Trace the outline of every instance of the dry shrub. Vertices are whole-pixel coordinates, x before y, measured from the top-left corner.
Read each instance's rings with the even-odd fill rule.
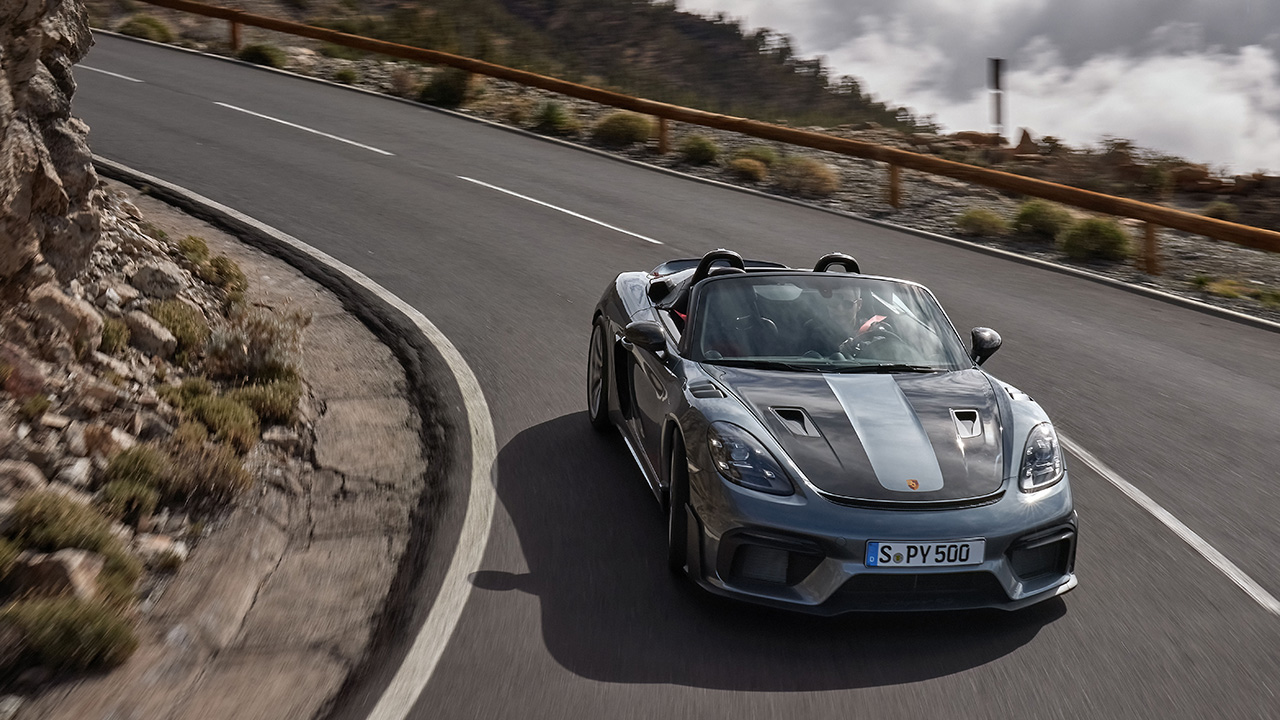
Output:
[[[194,269],[199,267],[209,259],[209,249],[205,240],[199,236],[188,235],[177,242],[176,247],[181,257],[186,260],[190,268]]]
[[[291,425],[302,391],[301,383],[295,379],[284,379],[260,385],[249,385],[226,392],[226,397],[243,404],[253,410],[262,423]]]
[[[190,421],[185,421],[180,423],[170,438],[171,443],[177,446],[187,446],[198,447],[203,445],[208,439],[208,432],[204,425],[198,422]]]
[[[196,275],[203,280],[228,292],[243,292],[248,287],[247,278],[237,263],[225,255],[218,255],[211,258],[196,269]]]
[[[772,147],[765,145],[754,145],[736,151],[734,155],[735,158],[752,160],[760,163],[767,168],[772,166],[778,162],[779,158],[778,152]]]
[[[816,159],[804,157],[791,157],[779,161],[772,170],[774,183],[785,193],[807,198],[816,198],[830,196],[839,188],[839,177],[833,169]]]
[[[1061,243],[1063,252],[1069,257],[1081,260],[1119,261],[1126,259],[1130,254],[1129,237],[1125,230],[1114,221],[1100,218],[1089,218],[1076,223],[1063,235]]]
[[[686,162],[696,165],[704,165],[714,162],[719,154],[719,147],[711,138],[701,135],[691,135],[680,144],[679,152]]]
[[[117,666],[129,658],[136,649],[138,642],[130,623],[121,617],[116,609],[98,603],[70,598],[21,599],[0,611],[0,622],[17,628],[23,635],[26,653],[32,663],[55,670],[79,671]]]
[[[257,415],[247,406],[230,398],[205,395],[194,399],[188,403],[187,409],[213,433],[217,441],[229,443],[241,452],[247,452],[257,442],[259,435],[259,421]]]
[[[203,445],[175,444],[173,448],[173,472],[168,479],[166,488],[171,496],[192,502],[220,504],[229,501],[252,484],[252,477],[244,468],[239,458],[232,449],[224,445],[209,444]]]
[[[1023,203],[1013,223],[1014,230],[1019,234],[1043,241],[1053,241],[1072,223],[1072,217],[1064,207],[1039,199]]]
[[[757,160],[742,157],[734,160],[729,164],[729,169],[732,175],[741,180],[752,182],[762,182],[767,176],[768,170],[765,164]]]
[[[955,221],[957,227],[963,234],[980,237],[988,237],[1006,235],[1009,230],[1009,222],[1003,217],[994,211],[986,208],[970,208],[957,217]]]
[[[162,43],[168,43],[173,41],[174,37],[172,30],[162,21],[152,16],[144,14],[136,14],[115,29],[122,34]]]
[[[437,70],[422,89],[418,98],[421,102],[445,108],[457,108],[464,104],[471,96],[473,88],[472,75],[466,71],[456,68],[449,67]]]
[[[116,454],[109,462],[104,474],[104,481],[108,484],[137,485],[156,488],[168,470],[168,458],[160,449],[147,444],[140,444]]]
[[[152,514],[159,503],[160,497],[158,490],[154,487],[136,482],[116,481],[106,483],[102,490],[102,500],[105,510],[113,516],[130,525],[136,526],[144,518]]]
[[[283,50],[273,45],[267,44],[251,44],[245,46],[237,53],[237,57],[243,61],[275,68],[282,68],[286,64],[287,58]]]
[[[121,320],[106,316],[103,321],[102,338],[100,348],[105,354],[112,355],[117,354],[128,346],[131,334],[127,325]]]
[[[177,338],[177,348],[175,358],[182,364],[188,364],[196,358],[201,348],[208,339],[210,334],[209,324],[202,312],[177,298],[153,303],[149,309],[149,313]]]
[[[309,317],[298,313],[283,315],[262,311],[249,311],[236,316],[228,325],[214,332],[207,346],[205,368],[213,377],[256,383],[295,377],[297,373],[296,362],[300,351],[301,333],[310,321]]]
[[[157,388],[157,394],[164,400],[174,407],[181,409],[186,407],[188,403],[196,398],[213,394],[214,388],[211,382],[203,376],[196,376],[184,380],[178,385],[165,385]]]
[[[391,94],[403,98],[409,98],[421,89],[417,71],[401,66],[393,69],[390,74]]]
[[[647,142],[653,133],[653,123],[648,117],[634,113],[626,112],[617,112],[609,115],[598,122],[593,129],[592,140],[597,144],[612,148],[624,148],[638,143]]]
[[[580,129],[580,124],[576,116],[562,104],[554,101],[548,101],[539,106],[533,118],[532,129],[536,132],[549,135],[562,136],[575,135]]]
[[[0,537],[0,580],[3,580],[16,564],[18,556],[20,555],[21,549],[15,544]]]
[[[1206,217],[1235,223],[1239,215],[1239,210],[1237,206],[1229,202],[1223,201],[1215,201],[1210,203],[1200,210],[1200,214]]]

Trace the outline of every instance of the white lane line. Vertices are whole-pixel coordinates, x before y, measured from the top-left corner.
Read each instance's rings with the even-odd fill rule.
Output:
[[[79,64],[74,67],[85,69],[96,72],[124,80],[136,83],[142,83],[145,81],[131,77],[82,64]]]
[[[438,594],[405,659],[369,716],[369,720],[404,720],[430,679],[457,625],[473,586],[466,578],[480,569],[496,504],[496,494],[491,475],[496,455],[496,445],[490,412],[479,382],[461,354],[445,335],[419,311],[359,271],[302,241],[235,210],[179,186],[128,168],[124,169],[155,187],[163,187],[238,220],[344,274],[408,317],[441,354],[459,386],[468,420],[471,446],[471,470],[467,509],[458,543]],[[118,164],[95,155],[95,161],[123,168]]]
[[[640,239],[653,244],[662,245],[663,242],[606,223],[587,216],[498,186],[464,176],[458,176],[460,179],[515,197],[531,202],[586,221],[620,233]]]
[[[1059,434],[1060,442],[1074,455],[1166,526],[1254,599],[1262,607],[1274,615],[1280,616],[1280,602],[1231,561],[1196,533],[1138,488],[1122,478],[1097,458],[1076,443]]]
[[[367,145],[301,125],[221,102],[217,102],[213,104],[281,124],[364,149],[387,156],[393,156],[393,153],[371,146]]]

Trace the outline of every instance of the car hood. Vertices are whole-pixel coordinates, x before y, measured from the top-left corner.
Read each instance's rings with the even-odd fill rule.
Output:
[[[879,502],[944,502],[974,499],[997,493],[1003,482],[1003,434],[995,390],[986,374],[976,369],[924,374],[823,374],[718,367],[721,381],[752,411],[816,488],[832,497]]]

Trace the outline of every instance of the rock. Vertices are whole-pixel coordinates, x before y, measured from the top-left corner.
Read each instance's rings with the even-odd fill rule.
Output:
[[[137,439],[132,435],[126,431],[117,427],[112,427],[110,434],[111,438],[116,447],[122,451],[131,449],[137,445]]]
[[[122,303],[119,293],[112,288],[108,288],[97,296],[96,303],[98,307],[103,308],[112,306],[119,307]]]
[[[103,326],[103,320],[94,307],[85,301],[69,297],[51,283],[34,288],[28,295],[32,310],[39,322],[58,326],[64,329],[71,338],[77,349],[85,353],[96,351],[100,345]]]
[[[95,352],[92,356],[92,360],[99,366],[121,377],[127,378],[133,376],[133,370],[127,363],[99,352]]]
[[[78,488],[87,488],[92,475],[93,465],[87,457],[81,457],[62,467],[54,479],[60,482]]]
[[[169,261],[147,262],[139,266],[130,279],[131,284],[145,295],[161,299],[168,299],[173,297],[187,285],[187,280],[181,269],[174,263]]]
[[[189,549],[185,542],[175,540],[171,536],[160,534],[150,534],[140,533],[134,537],[134,550],[148,566],[155,565],[157,561],[163,561],[168,556],[174,556],[180,561],[185,561],[189,553]]]
[[[121,394],[118,388],[107,382],[92,380],[81,385],[79,391],[79,402],[80,406],[94,413],[102,412],[113,407],[119,402]]]
[[[63,434],[67,449],[70,454],[77,457],[86,457],[89,453],[86,443],[85,436],[85,430],[86,426],[83,422],[77,421],[72,421],[68,426]]]
[[[48,484],[44,473],[34,464],[29,462],[13,460],[0,460],[0,497],[15,497],[28,491],[44,489]]]
[[[133,220],[138,221],[142,220],[142,214],[134,204],[126,200],[121,200],[118,205],[119,209],[128,217]]]
[[[132,430],[137,439],[145,441],[168,438],[173,432],[175,428],[156,413],[151,411],[140,411],[135,413],[132,425]]]
[[[177,339],[156,320],[146,313],[136,310],[125,314],[124,319],[130,330],[130,344],[148,354],[164,358],[170,357],[176,349]]]
[[[120,297],[119,303],[122,307],[136,300],[140,297],[140,293],[138,289],[130,285],[122,283],[118,283],[113,285],[111,289]]]
[[[1034,140],[1029,130],[1022,127],[1020,141],[1014,150],[1016,155],[1032,155],[1039,156],[1041,152],[1039,145]]]
[[[93,599],[98,593],[97,580],[106,559],[100,554],[83,550],[67,548],[51,554],[23,552],[7,579],[19,588],[19,594],[27,593],[38,596],[57,596],[70,594],[79,599]]]
[[[10,376],[3,384],[3,389],[17,397],[28,397],[41,391],[46,386],[48,374],[43,365],[32,357],[25,349],[12,343],[0,343],[0,361],[10,368]]]
[[[288,427],[277,425],[271,427],[262,434],[262,442],[276,446],[288,453],[292,453],[298,446],[300,442],[299,435]]]
[[[39,424],[43,427],[54,429],[65,429],[71,422],[70,418],[60,414],[51,412],[45,412],[39,420]]]

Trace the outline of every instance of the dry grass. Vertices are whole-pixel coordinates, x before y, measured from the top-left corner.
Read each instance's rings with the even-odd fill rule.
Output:
[[[964,234],[979,237],[990,237],[1006,235],[1009,231],[1010,225],[1006,219],[994,211],[984,208],[972,208],[965,211],[956,218],[955,222],[958,229]]]
[[[178,299],[171,299],[153,303],[149,309],[150,314],[162,325],[173,334],[177,341],[175,360],[184,365],[189,364],[195,360],[204,344],[210,336],[210,328],[207,320],[201,311]]]
[[[592,133],[592,141],[599,145],[610,148],[624,148],[639,143],[647,142],[653,134],[653,122],[646,116],[628,112],[615,112],[601,119],[594,127]]]
[[[131,625],[116,609],[102,604],[70,598],[21,599],[0,611],[0,622],[16,627],[23,636],[26,656],[31,664],[43,666],[53,670],[79,671],[117,666],[129,658],[136,649],[138,642]]]
[[[206,395],[195,398],[187,404],[187,409],[213,433],[216,441],[229,443],[240,452],[246,452],[256,444],[259,436],[259,418],[248,406],[229,398]]]
[[[740,180],[752,182],[761,182],[768,176],[768,167],[763,163],[754,159],[744,157],[740,157],[731,161],[728,167],[731,175]]]
[[[805,198],[818,198],[830,196],[839,188],[839,177],[833,169],[816,159],[804,157],[791,157],[779,161],[772,169],[773,179],[776,186],[785,193]]]
[[[214,332],[207,347],[205,367],[213,377],[251,383],[259,383],[295,377],[297,373],[296,364],[299,351],[302,331],[310,321],[308,317],[296,314],[286,316],[263,311],[252,311],[235,316],[229,325]]]

